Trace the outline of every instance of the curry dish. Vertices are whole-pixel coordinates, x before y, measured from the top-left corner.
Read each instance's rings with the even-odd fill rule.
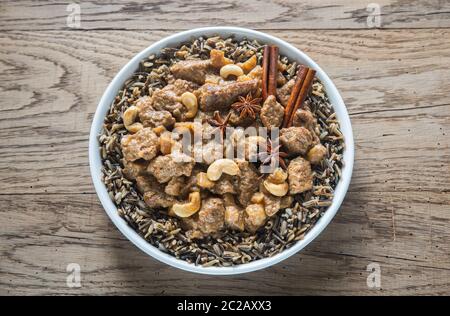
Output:
[[[207,266],[226,266],[243,263],[276,254],[304,237],[331,203],[334,189],[338,182],[342,166],[343,138],[336,115],[314,70],[280,55],[276,46],[246,40],[238,41],[232,38],[213,37],[196,39],[179,47],[164,49],[159,56],[150,56],[141,62],[141,67],[118,94],[105,120],[104,131],[100,137],[101,151],[104,166],[103,179],[123,218],[145,238],[160,249],[186,261]],[[263,130],[268,133],[248,133]]]

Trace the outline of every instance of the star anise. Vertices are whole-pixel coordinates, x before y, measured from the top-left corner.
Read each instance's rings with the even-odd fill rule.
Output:
[[[208,123],[213,126],[216,127],[213,131],[214,134],[217,130],[220,130],[221,136],[223,140],[223,136],[224,137],[226,129],[227,128],[229,119],[231,115],[231,112],[223,119],[220,114],[219,111],[215,111],[213,115],[213,119],[208,119]]]
[[[274,145],[271,140],[269,138],[266,147],[266,152],[262,152],[258,154],[258,157],[262,164],[265,165],[269,164],[272,165],[278,160],[278,165],[282,167],[283,169],[287,169],[287,165],[284,159],[289,155],[286,152],[280,151],[281,145],[273,146]]]
[[[250,92],[246,97],[242,97],[242,96],[239,97],[239,101],[234,103],[231,107],[235,110],[240,113],[240,118],[244,118],[248,116],[249,116],[253,119],[257,118],[256,117],[256,113],[259,113],[261,110],[260,101],[261,103],[261,98],[253,98]]]

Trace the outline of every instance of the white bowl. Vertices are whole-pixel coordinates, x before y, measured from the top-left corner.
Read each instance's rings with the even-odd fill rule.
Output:
[[[347,191],[351,178],[354,159],[354,145],[351,124],[345,105],[336,87],[324,71],[307,55],[285,41],[269,35],[249,29],[233,27],[207,27],[181,32],[165,38],[153,44],[138,54],[122,68],[109,85],[103,95],[97,108],[93,121],[90,133],[89,146],[89,157],[90,169],[95,189],[102,204],[108,215],[121,232],[133,243],[144,252],[160,261],[172,266],[188,271],[205,274],[218,275],[229,275],[250,272],[271,266],[293,255],[302,249],[318,236],[325,228],[337,212]],[[304,239],[275,256],[231,267],[208,267],[196,266],[162,252],[138,235],[118,214],[117,209],[110,197],[105,186],[101,180],[101,169],[102,165],[99,148],[98,136],[101,132],[104,118],[117,93],[122,87],[124,83],[137,69],[140,61],[152,54],[158,54],[162,48],[176,46],[193,38],[194,37],[220,35],[224,37],[232,35],[239,39],[244,37],[266,43],[276,44],[279,48],[280,54],[284,55],[291,59],[306,65],[316,70],[316,75],[323,83],[332,105],[340,122],[341,130],[345,137],[344,166],[341,178],[336,188],[332,204],[321,218],[307,234]]]

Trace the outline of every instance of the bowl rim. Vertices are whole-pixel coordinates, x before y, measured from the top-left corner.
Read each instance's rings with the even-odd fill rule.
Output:
[[[212,275],[231,275],[250,272],[266,268],[287,259],[301,250],[317,237],[328,225],[339,209],[348,189],[351,179],[354,161],[354,139],[350,119],[345,105],[339,92],[324,70],[306,54],[292,45],[281,39],[265,33],[245,28],[225,26],[196,28],[176,33],[161,39],[146,48],[136,55],[117,73],[104,92],[97,106],[90,130],[89,143],[89,163],[92,180],[98,197],[104,209],[111,220],[124,236],[145,253],[166,264],[190,272]],[[280,54],[299,61],[316,70],[316,75],[323,83],[340,123],[341,130],[345,137],[344,164],[341,177],[335,191],[335,195],[331,205],[304,238],[293,245],[274,256],[230,267],[204,267],[195,265],[162,252],[143,238],[118,215],[117,208],[110,198],[105,185],[101,180],[101,161],[98,138],[106,114],[109,109],[114,98],[123,84],[136,69],[140,61],[149,55],[159,53],[161,48],[173,46],[200,36],[212,36],[216,34],[223,35],[233,35],[239,38],[244,37],[258,40],[262,42],[276,44],[280,50]]]

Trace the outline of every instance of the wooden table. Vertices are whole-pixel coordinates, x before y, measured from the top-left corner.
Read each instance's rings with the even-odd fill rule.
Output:
[[[123,1],[85,2],[81,3],[81,26],[73,29],[73,18],[67,23],[67,3],[47,1],[2,1],[0,5],[0,147],[0,215],[0,294],[250,294],[254,295],[335,294],[353,295],[406,294],[450,294],[450,1],[380,1],[381,25],[375,28],[377,19],[368,18],[367,1],[356,0],[296,1],[291,0],[265,1],[148,1],[144,4]],[[258,29],[291,42],[318,62],[334,81],[342,94],[351,116],[356,141],[356,160],[352,183],[341,210],[323,234],[299,254],[271,268],[249,274],[225,277],[213,277],[183,272],[160,263],[144,254],[123,237],[105,214],[94,191],[88,168],[88,133],[97,103],[110,80],[131,57],[155,41],[180,30],[209,25],[236,25]],[[71,262],[81,266],[81,287],[67,287],[67,268]],[[381,288],[366,280],[374,263],[379,265],[381,278]]]

